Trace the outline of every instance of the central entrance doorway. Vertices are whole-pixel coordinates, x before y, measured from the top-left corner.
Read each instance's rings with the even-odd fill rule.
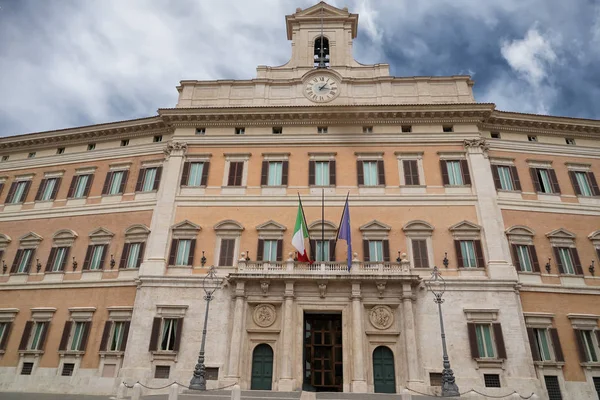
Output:
[[[303,390],[310,391],[322,391],[339,392],[343,391],[342,333],[342,319],[340,313],[304,313],[304,375]]]

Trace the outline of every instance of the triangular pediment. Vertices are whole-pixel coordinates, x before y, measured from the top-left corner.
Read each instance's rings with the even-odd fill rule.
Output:
[[[312,29],[314,28],[314,23],[318,22],[322,19],[325,26],[332,22],[338,23],[339,22],[350,23],[353,40],[357,36],[358,18],[358,14],[353,14],[349,12],[347,8],[341,9],[337,8],[322,1],[313,6],[303,10],[298,8],[294,14],[286,16],[286,23],[288,40],[292,40],[293,36],[294,26],[305,23]]]
[[[480,231],[481,227],[478,225],[474,223],[464,220],[452,226],[448,229],[451,231]]]
[[[172,226],[171,229],[174,230],[196,231],[197,232],[201,230],[200,226],[188,220],[184,220],[184,221],[178,223]]]
[[[268,221],[259,225],[254,228],[258,231],[285,231],[287,228],[283,225],[275,221],[271,220]]]
[[[550,238],[565,239],[575,239],[576,235],[569,231],[563,228],[559,228],[559,229],[554,230],[546,234],[546,237]]]
[[[424,221],[420,220],[413,220],[415,221],[411,221],[404,225],[403,230],[403,231],[408,232],[421,231],[419,232],[426,231],[430,232],[434,230],[434,227],[430,224]]]
[[[8,246],[12,240],[10,237],[10,236],[3,234],[0,233],[0,249],[2,249]]]
[[[35,241],[39,242],[43,240],[43,237],[33,232],[30,232],[20,237],[19,241],[22,242],[28,242]]]
[[[593,241],[600,241],[600,230],[596,230],[589,235],[588,236],[589,239]]]
[[[89,237],[112,237],[115,235],[112,232],[102,227],[100,227],[96,229],[89,233]]]
[[[373,220],[363,225],[358,229],[361,231],[389,231],[391,230],[391,226],[385,224],[379,221],[375,220]]]
[[[308,17],[319,17],[323,16],[324,18],[333,16],[340,17],[338,16],[346,17],[350,15],[348,9],[341,9],[333,6],[321,0],[320,2],[310,7],[303,10],[298,11],[293,15],[297,18]]]

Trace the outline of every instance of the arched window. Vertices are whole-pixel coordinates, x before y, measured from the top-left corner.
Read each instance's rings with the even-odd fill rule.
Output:
[[[323,36],[319,36],[321,37],[316,38],[314,44],[314,66],[324,68],[329,66],[329,42],[327,38]]]

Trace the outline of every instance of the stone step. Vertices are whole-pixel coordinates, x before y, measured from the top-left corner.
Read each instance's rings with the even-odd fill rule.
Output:
[[[252,390],[248,391],[241,391],[241,400],[256,400],[260,399],[279,400],[298,400],[301,396],[301,392],[283,392],[269,391]],[[205,400],[229,400],[231,397],[231,391],[227,390],[218,390],[202,392],[198,391],[185,390],[177,396],[181,399],[194,400],[192,399]],[[147,400],[161,400],[157,398],[151,399],[149,395]]]

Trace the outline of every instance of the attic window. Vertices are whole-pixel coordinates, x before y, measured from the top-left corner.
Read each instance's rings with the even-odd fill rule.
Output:
[[[371,126],[363,126],[363,133],[373,133],[373,127]]]
[[[491,134],[491,138],[494,139],[500,139],[501,137],[500,132],[492,131]]]
[[[195,134],[198,135],[204,135],[206,132],[206,128],[202,127],[198,128],[196,128],[196,130]]]
[[[235,130],[235,134],[237,135],[241,135],[245,134],[245,128],[243,127],[236,127]]]
[[[317,127],[317,132],[320,134],[324,134],[328,133],[328,127]]]
[[[329,66],[329,42],[327,38],[322,35],[315,40],[314,45],[314,67],[325,68]]]
[[[89,145],[88,143],[87,150],[90,151],[91,151],[95,149],[96,145],[95,143],[90,143]]]
[[[567,145],[575,145],[576,143],[575,144],[575,139],[573,138],[566,138],[565,141]]]
[[[444,125],[443,128],[443,132],[447,133],[455,131],[454,130],[452,125]]]
[[[282,134],[283,130],[283,128],[281,127],[273,127],[272,129],[272,133],[275,134]]]
[[[153,142],[157,143],[155,142],[162,142],[162,135],[156,135],[158,136],[154,136],[153,141]]]
[[[4,155],[3,157],[2,155],[2,161],[7,161],[9,160],[9,156],[8,155]]]
[[[537,136],[531,135],[528,136],[528,141],[531,142],[536,142],[538,141]]]
[[[129,144],[129,139],[123,139],[125,140],[121,140],[121,145],[122,147],[130,145]]]
[[[401,132],[404,133],[408,133],[412,132],[412,126],[410,125],[402,125],[401,128]]]
[[[65,150],[65,148],[63,147],[59,147],[58,149],[57,147],[57,151],[56,154],[64,154]]]

